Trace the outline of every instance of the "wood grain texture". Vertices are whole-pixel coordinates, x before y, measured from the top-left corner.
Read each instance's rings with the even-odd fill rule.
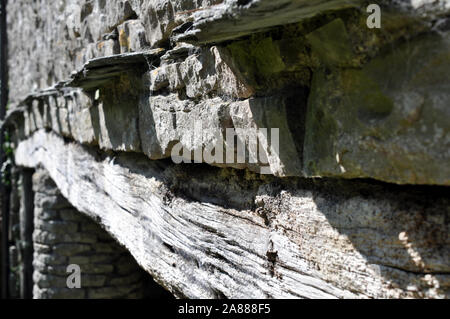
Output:
[[[201,298],[291,298],[448,297],[450,282],[448,223],[450,210],[448,188],[404,188],[360,182],[307,181],[300,179],[281,179],[259,176],[243,171],[215,168],[204,165],[176,166],[166,161],[151,161],[142,155],[127,153],[101,153],[95,148],[90,148],[65,140],[55,134],[39,130],[18,145],[15,155],[17,165],[29,167],[43,166],[72,205],[96,220],[132,253],[139,264],[161,284],[178,297]]]

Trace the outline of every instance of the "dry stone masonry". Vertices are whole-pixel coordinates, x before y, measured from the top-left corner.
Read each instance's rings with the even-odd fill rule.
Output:
[[[33,175],[33,182],[35,194],[34,229],[33,237],[34,247],[34,270],[33,279],[34,283],[33,298],[38,299],[61,298],[67,299],[131,298],[143,298],[146,281],[142,271],[127,251],[115,242],[115,240],[94,222],[74,209],[60,193],[56,186],[45,171],[39,170]],[[67,280],[72,271],[67,272],[69,265],[76,265],[80,267],[81,275],[79,288],[68,287]]]
[[[450,294],[450,241],[449,237],[450,187],[450,1],[381,0],[381,29],[367,27],[368,7],[373,1],[349,0],[66,0],[16,0],[8,2],[9,27],[10,108],[3,126],[8,128],[14,150],[13,164],[20,169],[39,169],[34,177],[35,196],[34,269],[35,297],[140,297],[144,289],[135,270],[125,270],[125,250],[106,239],[100,227],[110,233],[154,280],[178,298],[448,298]],[[86,266],[85,288],[76,296],[64,288],[59,276],[74,260]],[[207,161],[203,155],[229,147],[234,160],[249,131],[258,132],[259,148],[247,146],[245,161]],[[231,142],[226,136],[228,128],[238,132]],[[174,152],[183,156],[180,164],[173,159]],[[263,133],[277,128],[278,136]]]

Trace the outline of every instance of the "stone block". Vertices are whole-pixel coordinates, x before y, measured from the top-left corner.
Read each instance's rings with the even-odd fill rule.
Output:
[[[65,243],[61,244],[58,244],[54,246],[53,252],[55,255],[66,256],[73,256],[75,255],[92,251],[92,246],[87,244],[86,244]]]
[[[450,146],[449,123],[450,83],[447,79],[447,75],[450,71],[449,34],[445,36],[437,35],[427,35],[400,45],[372,60],[360,70],[354,69],[335,69],[328,75],[325,70],[315,72],[308,108],[304,153],[304,164],[307,176],[320,176],[354,178],[370,178],[400,184],[450,185]]]

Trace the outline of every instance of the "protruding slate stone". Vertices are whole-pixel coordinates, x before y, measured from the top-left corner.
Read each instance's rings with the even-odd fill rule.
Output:
[[[331,10],[339,10],[351,8],[357,8],[364,2],[360,0],[333,0],[329,1],[293,0],[284,0],[280,1],[266,0],[252,0],[246,1],[228,0],[219,5],[192,13],[193,25],[190,30],[180,35],[175,35],[174,39],[178,41],[191,41],[195,43],[214,43],[239,38],[254,33],[260,32],[270,27],[299,22]]]
[[[156,49],[144,52],[127,53],[97,58],[90,60],[78,71],[72,74],[70,80],[66,82],[62,82],[58,86],[73,87],[78,87],[89,90],[89,89],[98,88],[123,74],[134,70],[137,74],[149,68],[149,65],[159,58],[159,56],[163,54],[164,50],[162,49]]]

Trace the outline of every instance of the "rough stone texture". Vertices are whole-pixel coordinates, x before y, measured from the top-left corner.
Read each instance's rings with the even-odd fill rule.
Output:
[[[33,262],[34,270],[33,279],[34,283],[33,298],[38,299],[78,299],[143,298],[145,286],[144,274],[126,250],[115,242],[100,226],[74,209],[60,193],[54,183],[44,170],[38,170],[33,177],[33,186],[35,193],[35,213],[33,241],[34,245],[34,258]],[[67,287],[67,277],[72,273],[67,273],[67,267],[72,264],[80,265],[81,272],[81,289],[71,289]]]
[[[369,178],[400,184],[450,185],[450,172],[447,164],[450,160],[447,106],[450,92],[446,78],[450,62],[448,58],[449,41],[446,2],[431,6],[401,1],[396,5],[387,3],[383,19],[384,32],[367,29],[363,1],[317,1],[306,4],[302,1],[250,1],[246,5],[233,1],[211,6],[216,2],[164,1],[118,1],[118,6],[101,5],[101,1],[59,7],[62,16],[68,12],[77,17],[63,21],[43,19],[50,5],[40,5],[42,23],[60,23],[74,38],[59,41],[68,42],[81,52],[103,36],[112,41],[119,41],[120,50],[87,55],[74,65],[74,58],[53,48],[36,46],[38,54],[56,54],[49,64],[57,60],[61,71],[48,83],[31,85],[26,80],[32,75],[42,80],[55,69],[41,62],[37,63],[42,69],[25,77],[13,76],[11,84],[19,78],[24,85],[13,85],[31,91],[54,84],[53,88],[30,95],[25,101],[24,128],[26,137],[38,128],[45,127],[81,143],[94,144],[105,150],[141,152],[156,160],[170,157],[174,146],[180,143],[189,153],[204,152],[225,140],[225,128],[280,128],[280,152],[274,151],[272,144],[262,145],[262,157],[268,159],[268,163],[230,163],[226,166],[283,176]],[[30,69],[21,64],[25,50],[13,41],[11,69]],[[202,128],[210,130],[203,139],[193,136],[194,121],[201,121]],[[171,35],[175,36],[164,48],[148,50]],[[192,38],[193,33],[197,39],[192,46],[181,42],[177,35]],[[11,9],[11,26],[21,22],[14,14],[18,10],[16,2]],[[27,37],[27,31],[11,28],[11,33]],[[90,17],[100,13],[102,24]],[[198,42],[216,42],[199,48]],[[244,34],[258,32],[253,37],[241,38]],[[138,43],[150,42],[145,51]],[[217,43],[229,38],[231,34],[234,42]],[[220,167],[223,163],[202,160]],[[184,14],[171,14],[186,9]],[[150,35],[159,39],[145,40]],[[91,34],[86,41],[82,34]],[[78,70],[69,77],[70,70]],[[254,152],[248,146],[247,154]],[[332,10],[337,13],[323,14]]]
[[[382,0],[382,29],[367,29],[367,1],[276,0],[225,1],[158,0],[152,1],[36,1],[31,5],[25,0],[11,2],[9,18],[10,54],[12,106],[4,125],[12,126],[17,164],[28,167],[45,166],[65,197],[75,208],[92,216],[122,243],[154,278],[178,297],[449,297],[448,227],[450,174],[449,131],[449,61],[450,1]],[[168,158],[178,144],[195,154],[221,144],[227,128],[244,129],[279,128],[280,139],[279,153],[269,140],[258,149],[269,162],[219,163],[174,165]],[[43,240],[58,241],[57,224],[49,223],[48,230],[39,235]],[[91,236],[79,236],[81,246],[64,248],[82,249],[90,245]],[[197,120],[205,130],[203,138],[193,135]],[[43,252],[48,263],[59,263],[60,259]],[[54,203],[56,199],[48,195],[42,203]],[[247,154],[256,154],[255,149],[247,148]]]

